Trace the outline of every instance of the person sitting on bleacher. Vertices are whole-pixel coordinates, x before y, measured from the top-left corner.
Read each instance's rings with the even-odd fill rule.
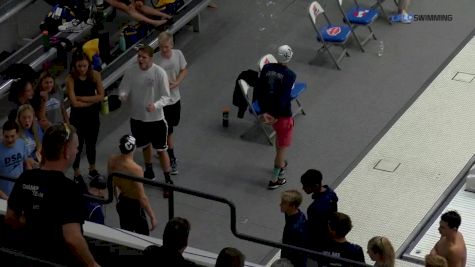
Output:
[[[138,21],[146,23],[152,25],[156,27],[165,24],[167,20],[172,18],[170,15],[166,14],[146,5],[143,0],[104,0],[109,4],[114,7],[126,13],[134,19]],[[149,16],[156,16],[164,18],[159,20],[149,18]]]
[[[175,217],[166,224],[163,235],[163,246],[161,247],[154,245],[147,247],[144,252],[144,258],[145,262],[144,266],[163,266],[186,267],[199,266],[195,263],[185,259],[182,255],[188,244],[188,239],[190,228],[190,224],[186,218]]]

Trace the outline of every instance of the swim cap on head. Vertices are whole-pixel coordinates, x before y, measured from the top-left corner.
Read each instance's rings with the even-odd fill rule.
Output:
[[[277,61],[280,63],[286,63],[290,62],[291,58],[292,58],[293,52],[290,46],[286,45],[283,45],[279,47],[277,53]]]
[[[125,135],[121,137],[119,146],[121,153],[126,154],[130,153],[131,152],[135,149],[136,145],[136,140],[133,136],[129,135]]]

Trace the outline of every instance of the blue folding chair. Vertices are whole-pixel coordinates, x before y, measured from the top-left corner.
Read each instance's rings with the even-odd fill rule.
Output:
[[[362,52],[366,52],[363,47],[371,38],[377,39],[370,25],[378,18],[378,13],[375,9],[371,8],[367,8],[360,6],[357,0],[353,0],[355,5],[351,8],[346,11],[343,8],[343,0],[336,0],[338,4],[339,9],[342,14],[344,19],[343,19],[346,24],[351,27],[352,31],[357,42]],[[361,26],[365,26],[369,31],[369,34],[361,42],[358,36],[355,32],[356,28]]]
[[[324,10],[320,4],[316,0],[310,4],[309,9],[309,15],[313,26],[317,34],[317,40],[323,45],[317,50],[317,54],[324,50],[328,52],[337,69],[341,70],[339,63],[345,55],[349,57],[349,53],[347,51],[346,44],[348,40],[350,35],[353,32],[351,27],[347,25],[335,25],[331,23],[329,19],[326,15]],[[334,46],[339,46],[343,51],[337,56],[333,55],[330,48]],[[319,27],[317,18],[322,14],[326,22],[326,25]]]

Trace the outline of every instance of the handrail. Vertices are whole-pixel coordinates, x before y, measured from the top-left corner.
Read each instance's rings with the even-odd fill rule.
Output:
[[[33,262],[43,264],[40,266],[44,266],[63,267],[67,267],[64,265],[62,265],[48,261],[44,260],[25,254],[22,252],[9,249],[4,247],[0,247],[0,253],[4,253],[14,257],[17,258],[21,258],[30,262]],[[2,257],[2,261],[6,261],[4,257]],[[37,266],[36,263],[35,266]]]
[[[135,46],[130,46],[121,56],[117,58],[108,65],[106,67],[103,71],[103,85],[106,89],[121,77],[122,77],[126,69],[136,61],[135,57]],[[199,14],[208,4],[212,0],[191,0],[191,2],[180,11],[173,19],[174,22],[166,31],[172,34],[176,33],[180,29]],[[158,42],[157,31],[153,31],[141,40],[136,43],[139,44],[146,44],[154,49],[158,47]]]
[[[317,258],[325,258],[334,260],[338,262],[342,262],[352,264],[355,266],[364,266],[369,267],[370,265],[352,260],[329,255],[316,251],[305,248],[268,240],[246,234],[240,233],[237,228],[237,224],[236,207],[233,202],[225,198],[218,196],[178,186],[152,180],[142,177],[133,176],[117,172],[114,172],[108,175],[107,184],[108,193],[106,199],[93,196],[88,194],[84,194],[84,197],[101,203],[102,204],[109,204],[113,202],[113,180],[118,178],[130,180],[148,185],[154,188],[161,188],[170,191],[168,202],[169,219],[174,218],[174,192],[176,191],[185,194],[221,203],[227,205],[230,210],[231,218],[230,223],[231,231],[237,238],[256,243],[281,249],[289,249],[311,255]],[[15,183],[17,179],[0,176],[0,180],[7,180]]]
[[[234,203],[227,199],[222,197],[174,185],[166,183],[155,181],[141,177],[132,176],[121,173],[115,172],[108,175],[108,186],[111,185],[114,178],[122,178],[138,182],[171,191],[171,193],[168,199],[169,203],[169,208],[174,209],[174,191],[193,196],[210,200],[224,204],[229,207],[231,216],[231,231],[237,238],[256,243],[282,249],[290,249],[294,251],[302,252],[308,255],[314,256],[318,259],[325,258],[357,266],[365,266],[369,267],[370,265],[356,261],[325,254],[321,252],[316,251],[305,248],[268,240],[246,234],[240,233],[237,228],[236,209]],[[169,210],[169,215],[174,213]],[[112,188],[107,187],[110,192]]]
[[[8,7],[8,2],[6,5],[8,8],[8,10],[0,15],[0,24],[7,20],[13,16],[21,10],[27,6],[31,4],[37,0],[26,0],[20,1],[16,0],[12,0],[11,3],[15,3],[16,4],[12,7]]]
[[[28,64],[32,67],[32,69],[36,71],[40,71],[43,64],[44,63],[55,58],[57,54],[57,50],[55,47],[51,47],[48,51],[42,54],[37,58]],[[72,33],[66,36],[65,38],[69,39],[72,43],[84,37],[89,33],[93,26],[88,24],[81,32],[76,33]],[[13,80],[11,79],[2,82],[0,86],[0,98],[4,96],[8,91]],[[113,9],[112,7],[108,7],[104,11],[105,16],[112,13]],[[35,51],[39,49],[38,47]]]

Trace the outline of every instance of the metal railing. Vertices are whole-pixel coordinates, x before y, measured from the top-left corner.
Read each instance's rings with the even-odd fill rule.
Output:
[[[108,176],[107,183],[109,193],[108,199],[104,200],[104,203],[108,203],[112,202],[112,191],[113,179],[126,179],[142,183],[157,188],[170,191],[168,202],[168,209],[169,219],[174,218],[174,191],[185,194],[221,203],[225,205],[229,208],[231,217],[230,220],[230,225],[231,231],[235,237],[244,240],[259,244],[281,249],[289,249],[294,251],[303,253],[310,256],[310,258],[318,260],[321,259],[329,260],[333,262],[344,263],[353,266],[370,266],[365,263],[329,255],[313,250],[264,239],[239,232],[237,228],[237,224],[236,207],[233,202],[225,198],[219,196],[206,193],[166,183],[155,181],[141,177],[132,176],[121,173],[114,172]]]
[[[352,266],[362,266],[369,267],[370,265],[352,260],[329,255],[313,250],[264,239],[239,232],[237,228],[237,216],[236,207],[233,202],[225,198],[218,196],[182,187],[166,183],[155,181],[141,177],[132,176],[116,172],[109,174],[107,181],[107,195],[105,199],[87,194],[83,194],[86,199],[97,201],[102,204],[108,204],[112,203],[114,199],[113,188],[113,179],[125,179],[130,180],[151,186],[153,188],[160,188],[170,192],[168,200],[168,213],[169,219],[174,218],[175,200],[174,191],[178,192],[196,197],[213,201],[224,204],[229,208],[231,217],[230,220],[230,229],[234,236],[240,239],[259,244],[281,249],[289,249],[294,251],[303,253],[311,258],[316,260],[323,259],[329,261],[348,264]],[[16,182],[16,179],[10,178],[0,176],[0,179]]]

